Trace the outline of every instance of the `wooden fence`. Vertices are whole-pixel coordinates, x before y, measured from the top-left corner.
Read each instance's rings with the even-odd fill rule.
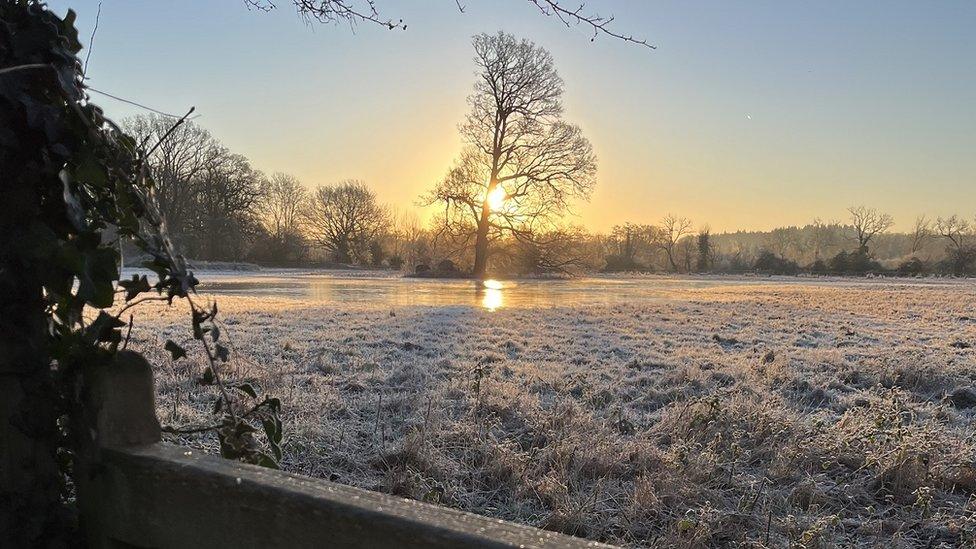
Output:
[[[346,547],[377,548],[518,547],[573,548],[609,546],[548,531],[321,480],[209,456],[188,448],[160,442],[159,424],[154,411],[151,367],[141,357],[132,352],[92,384],[101,440],[79,478],[79,502],[91,547]]]

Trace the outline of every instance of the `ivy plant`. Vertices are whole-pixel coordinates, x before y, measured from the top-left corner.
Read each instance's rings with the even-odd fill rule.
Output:
[[[0,510],[10,540],[30,542],[51,541],[71,526],[69,502],[73,457],[92,440],[91,414],[82,401],[86,379],[95,369],[111,367],[116,354],[127,345],[137,305],[146,301],[185,302],[189,308],[188,329],[208,359],[200,378],[216,388],[215,424],[198,430],[215,430],[225,457],[277,468],[280,457],[281,429],[279,400],[259,397],[253,385],[226,381],[221,374],[230,354],[217,326],[218,307],[195,294],[198,281],[169,240],[154,197],[154,184],[145,162],[160,143],[139,142],[117,127],[86,94],[74,11],[61,18],[37,0],[0,0],[0,372],[4,403],[9,404],[10,428],[29,441],[27,453],[34,459],[24,480],[1,487]],[[120,280],[118,241],[133,241],[148,259],[145,264],[154,276],[136,275]],[[187,356],[183,348],[170,340],[165,346],[175,360]]]

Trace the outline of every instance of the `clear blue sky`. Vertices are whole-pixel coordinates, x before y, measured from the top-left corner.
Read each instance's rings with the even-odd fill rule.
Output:
[[[652,222],[669,212],[685,215],[716,230],[755,229],[808,222],[814,217],[843,220],[845,207],[862,202],[892,213],[901,229],[909,226],[917,213],[976,215],[976,1],[678,2],[589,0],[587,9],[617,16],[616,29],[647,38],[659,48],[651,50],[600,37],[592,44],[585,29],[568,29],[542,15],[525,0],[464,0],[465,13],[459,13],[453,0],[375,0],[383,13],[409,23],[405,33],[362,24],[357,27],[303,24],[286,0],[272,14],[246,10],[241,0],[104,0],[89,71],[94,87],[174,113],[196,105],[203,124],[232,149],[248,156],[259,170],[292,172],[310,186],[352,177],[367,180],[386,201],[406,206],[445,172],[461,146],[456,132],[474,78],[470,37],[476,33],[503,30],[529,38],[550,50],[566,83],[567,118],[583,127],[601,161],[597,189],[590,204],[580,205],[578,221],[598,231],[624,220]],[[91,31],[98,1],[51,1],[54,10],[76,9],[84,43]],[[129,106],[95,96],[111,115],[120,119],[137,111]]]

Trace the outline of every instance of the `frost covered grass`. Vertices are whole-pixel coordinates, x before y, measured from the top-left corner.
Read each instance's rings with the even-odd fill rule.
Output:
[[[251,380],[282,400],[285,438],[283,467],[291,471],[627,546],[841,546],[942,547],[972,545],[976,536],[976,420],[976,348],[976,285],[753,285],[675,289],[672,300],[605,306],[484,310],[472,307],[389,306],[347,302],[338,307],[296,299],[220,296],[218,300],[236,358],[226,367],[230,378]],[[185,310],[145,307],[132,339],[157,365],[158,410],[164,425],[195,426],[212,422],[213,389],[195,383],[204,363],[200,354],[172,363],[161,347],[166,338],[185,340]],[[213,439],[188,439],[180,441],[215,451]],[[159,340],[146,340],[152,326],[164,330]]]

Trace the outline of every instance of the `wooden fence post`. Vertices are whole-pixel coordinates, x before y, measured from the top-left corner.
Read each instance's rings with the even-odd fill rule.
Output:
[[[161,440],[161,428],[155,412],[155,393],[152,368],[141,354],[131,351],[120,351],[111,365],[97,370],[86,379],[85,404],[92,413],[94,436],[94,447],[82,450],[77,457],[75,478],[78,488],[78,506],[81,514],[82,526],[90,547],[117,547],[123,545],[109,537],[112,528],[104,523],[112,520],[109,497],[104,491],[112,489],[104,484],[104,469],[99,462],[103,449],[135,447],[155,444]]]

